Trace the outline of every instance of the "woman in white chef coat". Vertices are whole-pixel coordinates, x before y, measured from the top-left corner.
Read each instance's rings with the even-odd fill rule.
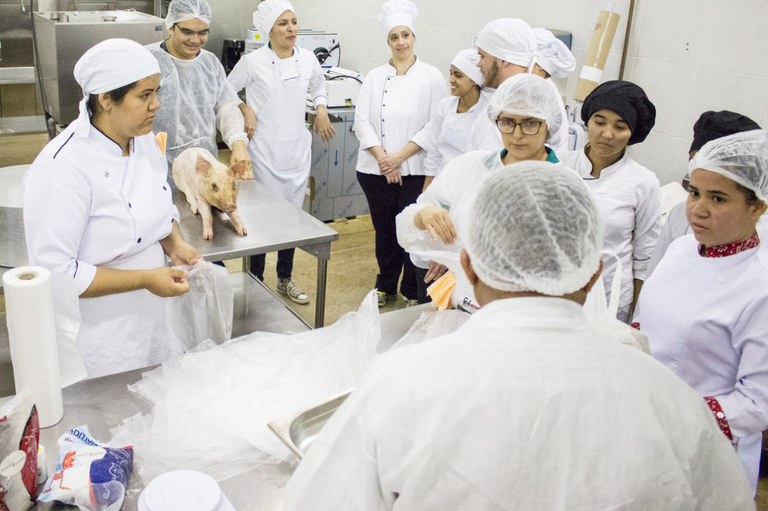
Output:
[[[452,160],[465,152],[471,128],[478,117],[486,115],[487,96],[482,91],[483,78],[478,66],[479,55],[475,49],[464,49],[457,53],[450,65],[448,81],[451,95],[440,100],[431,119],[425,128],[429,137],[429,145],[424,163],[425,175],[425,188],[440,171]]]
[[[768,130],[753,130],[717,139],[706,143],[689,163],[690,180],[686,211],[692,232],[673,241],[659,264],[642,289],[637,320],[640,328],[648,337],[652,355],[704,396],[723,432],[734,444],[753,489],[757,484],[761,447],[761,434],[768,426],[768,252],[756,229],[757,222],[765,212],[768,199]]]
[[[457,230],[467,222],[471,204],[485,178],[503,167],[520,161],[537,160],[558,163],[558,158],[553,149],[547,147],[547,141],[556,137],[563,119],[561,111],[561,99],[544,78],[533,74],[517,74],[505,80],[490,98],[487,107],[487,115],[497,126],[504,144],[501,149],[492,151],[482,150],[469,152],[451,161],[418,198],[417,202],[407,207],[397,216],[397,233],[399,244],[422,259],[438,252],[444,253],[447,258],[439,260],[430,257],[435,263],[448,264],[453,271],[446,274],[434,285],[450,289],[450,304],[471,312],[478,308],[471,286],[463,273],[457,269],[458,259],[463,243],[457,236]],[[430,282],[445,269],[432,263],[426,277]],[[430,292],[439,307],[447,305]]]
[[[303,203],[310,171],[312,137],[305,125],[306,98],[309,93],[316,111],[314,130],[327,142],[334,136],[334,129],[327,113],[327,96],[323,72],[313,52],[297,47],[298,22],[294,6],[287,0],[265,0],[253,14],[254,26],[269,37],[269,43],[240,59],[227,78],[238,92],[245,87],[247,106],[245,110],[246,126],[256,126],[248,147],[253,164],[255,179],[272,192],[300,207]],[[295,249],[278,250],[277,264],[278,290],[296,303],[307,304],[310,298],[291,279]],[[265,255],[257,255],[250,258],[251,272],[263,281]]]
[[[359,94],[355,112],[354,130],[360,144],[357,166],[357,178],[366,196],[375,232],[375,250],[379,271],[376,281],[379,307],[383,306],[396,297],[401,273],[400,292],[410,305],[417,302],[417,278],[414,265],[396,240],[395,216],[415,200],[422,191],[425,179],[424,148],[428,147],[428,136],[424,128],[436,109],[439,100],[447,95],[443,77],[438,69],[418,59],[414,52],[415,39],[414,24],[418,11],[415,5],[408,0],[387,0],[379,13],[379,19],[385,30],[392,57],[387,64],[375,68],[368,73]]]
[[[194,264],[199,257],[198,252],[183,240],[178,227],[178,212],[172,202],[165,157],[150,130],[159,105],[157,94],[161,81],[158,63],[148,50],[134,41],[110,38],[92,47],[76,63],[74,74],[84,93],[79,117],[45,147],[35,160],[25,177],[23,196],[25,232],[30,263],[71,276],[80,295],[81,324],[76,343],[90,378],[156,364],[182,352],[182,347],[173,341],[165,326],[163,297],[182,295],[189,289],[185,271],[166,266],[166,254],[174,264]]]
[[[617,255],[622,265],[621,287],[617,318],[627,323],[630,319],[659,233],[661,206],[659,181],[655,174],[629,157],[626,150],[627,146],[642,142],[650,132],[655,122],[655,108],[642,89],[631,82],[616,80],[602,83],[585,99],[581,112],[582,119],[587,125],[588,144],[582,150],[562,153],[561,161],[578,172],[595,195],[603,216],[605,228],[604,239],[605,249]],[[603,275],[607,296],[617,265],[614,257],[605,257]]]

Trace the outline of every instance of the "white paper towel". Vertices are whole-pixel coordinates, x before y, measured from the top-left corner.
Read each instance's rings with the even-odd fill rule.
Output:
[[[63,415],[63,408],[51,276],[46,268],[29,266],[11,269],[3,275],[3,285],[6,302],[6,316],[9,335],[11,358],[14,371],[14,380],[17,391],[26,387],[30,389],[39,414],[40,426],[44,428],[58,423]]]

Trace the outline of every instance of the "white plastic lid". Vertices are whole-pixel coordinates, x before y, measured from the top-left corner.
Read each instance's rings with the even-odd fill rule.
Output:
[[[206,474],[193,470],[178,470],[165,473],[153,479],[141,493],[138,504],[139,511],[169,511],[183,509],[189,511],[227,511],[233,509],[215,480]]]

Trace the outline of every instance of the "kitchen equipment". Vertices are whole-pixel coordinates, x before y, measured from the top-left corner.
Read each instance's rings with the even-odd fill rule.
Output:
[[[82,97],[82,92],[73,75],[74,64],[93,45],[106,39],[119,37],[131,39],[142,44],[147,44],[164,39],[164,21],[160,18],[147,14],[131,11],[48,11],[33,13],[32,19],[37,61],[37,73],[46,115],[57,124],[65,125],[73,121],[78,116],[78,105]]]
[[[221,60],[226,73],[229,74],[241,57],[245,50],[245,40],[228,38],[224,40],[222,51]]]
[[[269,422],[267,427],[301,460],[327,421],[353,391],[349,390],[332,398],[327,401],[308,409],[286,417]]]

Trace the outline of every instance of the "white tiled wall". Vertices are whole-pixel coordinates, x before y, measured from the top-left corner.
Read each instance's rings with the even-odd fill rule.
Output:
[[[657,173],[663,184],[678,179],[685,173],[688,149],[692,135],[692,125],[703,111],[729,109],[748,115],[763,126],[768,128],[768,38],[764,34],[768,21],[768,2],[761,0],[636,0],[626,58],[624,78],[642,85],[657,108],[657,125],[644,144],[631,148],[633,157]],[[430,0],[415,0],[421,12],[416,24],[417,39],[416,51],[420,58],[446,71],[457,50],[472,46],[473,38],[486,22],[497,17],[521,17],[533,25],[573,32],[573,51],[578,61],[577,72],[564,82],[567,97],[571,96],[593,32],[598,12],[611,4],[622,17],[602,80],[618,78],[625,37],[629,0]],[[365,72],[390,58],[384,34],[377,20],[381,0],[293,0],[302,27],[338,31],[342,42],[342,66]],[[214,5],[214,23],[235,34],[245,34],[250,16],[242,16],[243,7],[236,9],[237,18]],[[255,0],[248,0],[247,5],[256,6]]]

